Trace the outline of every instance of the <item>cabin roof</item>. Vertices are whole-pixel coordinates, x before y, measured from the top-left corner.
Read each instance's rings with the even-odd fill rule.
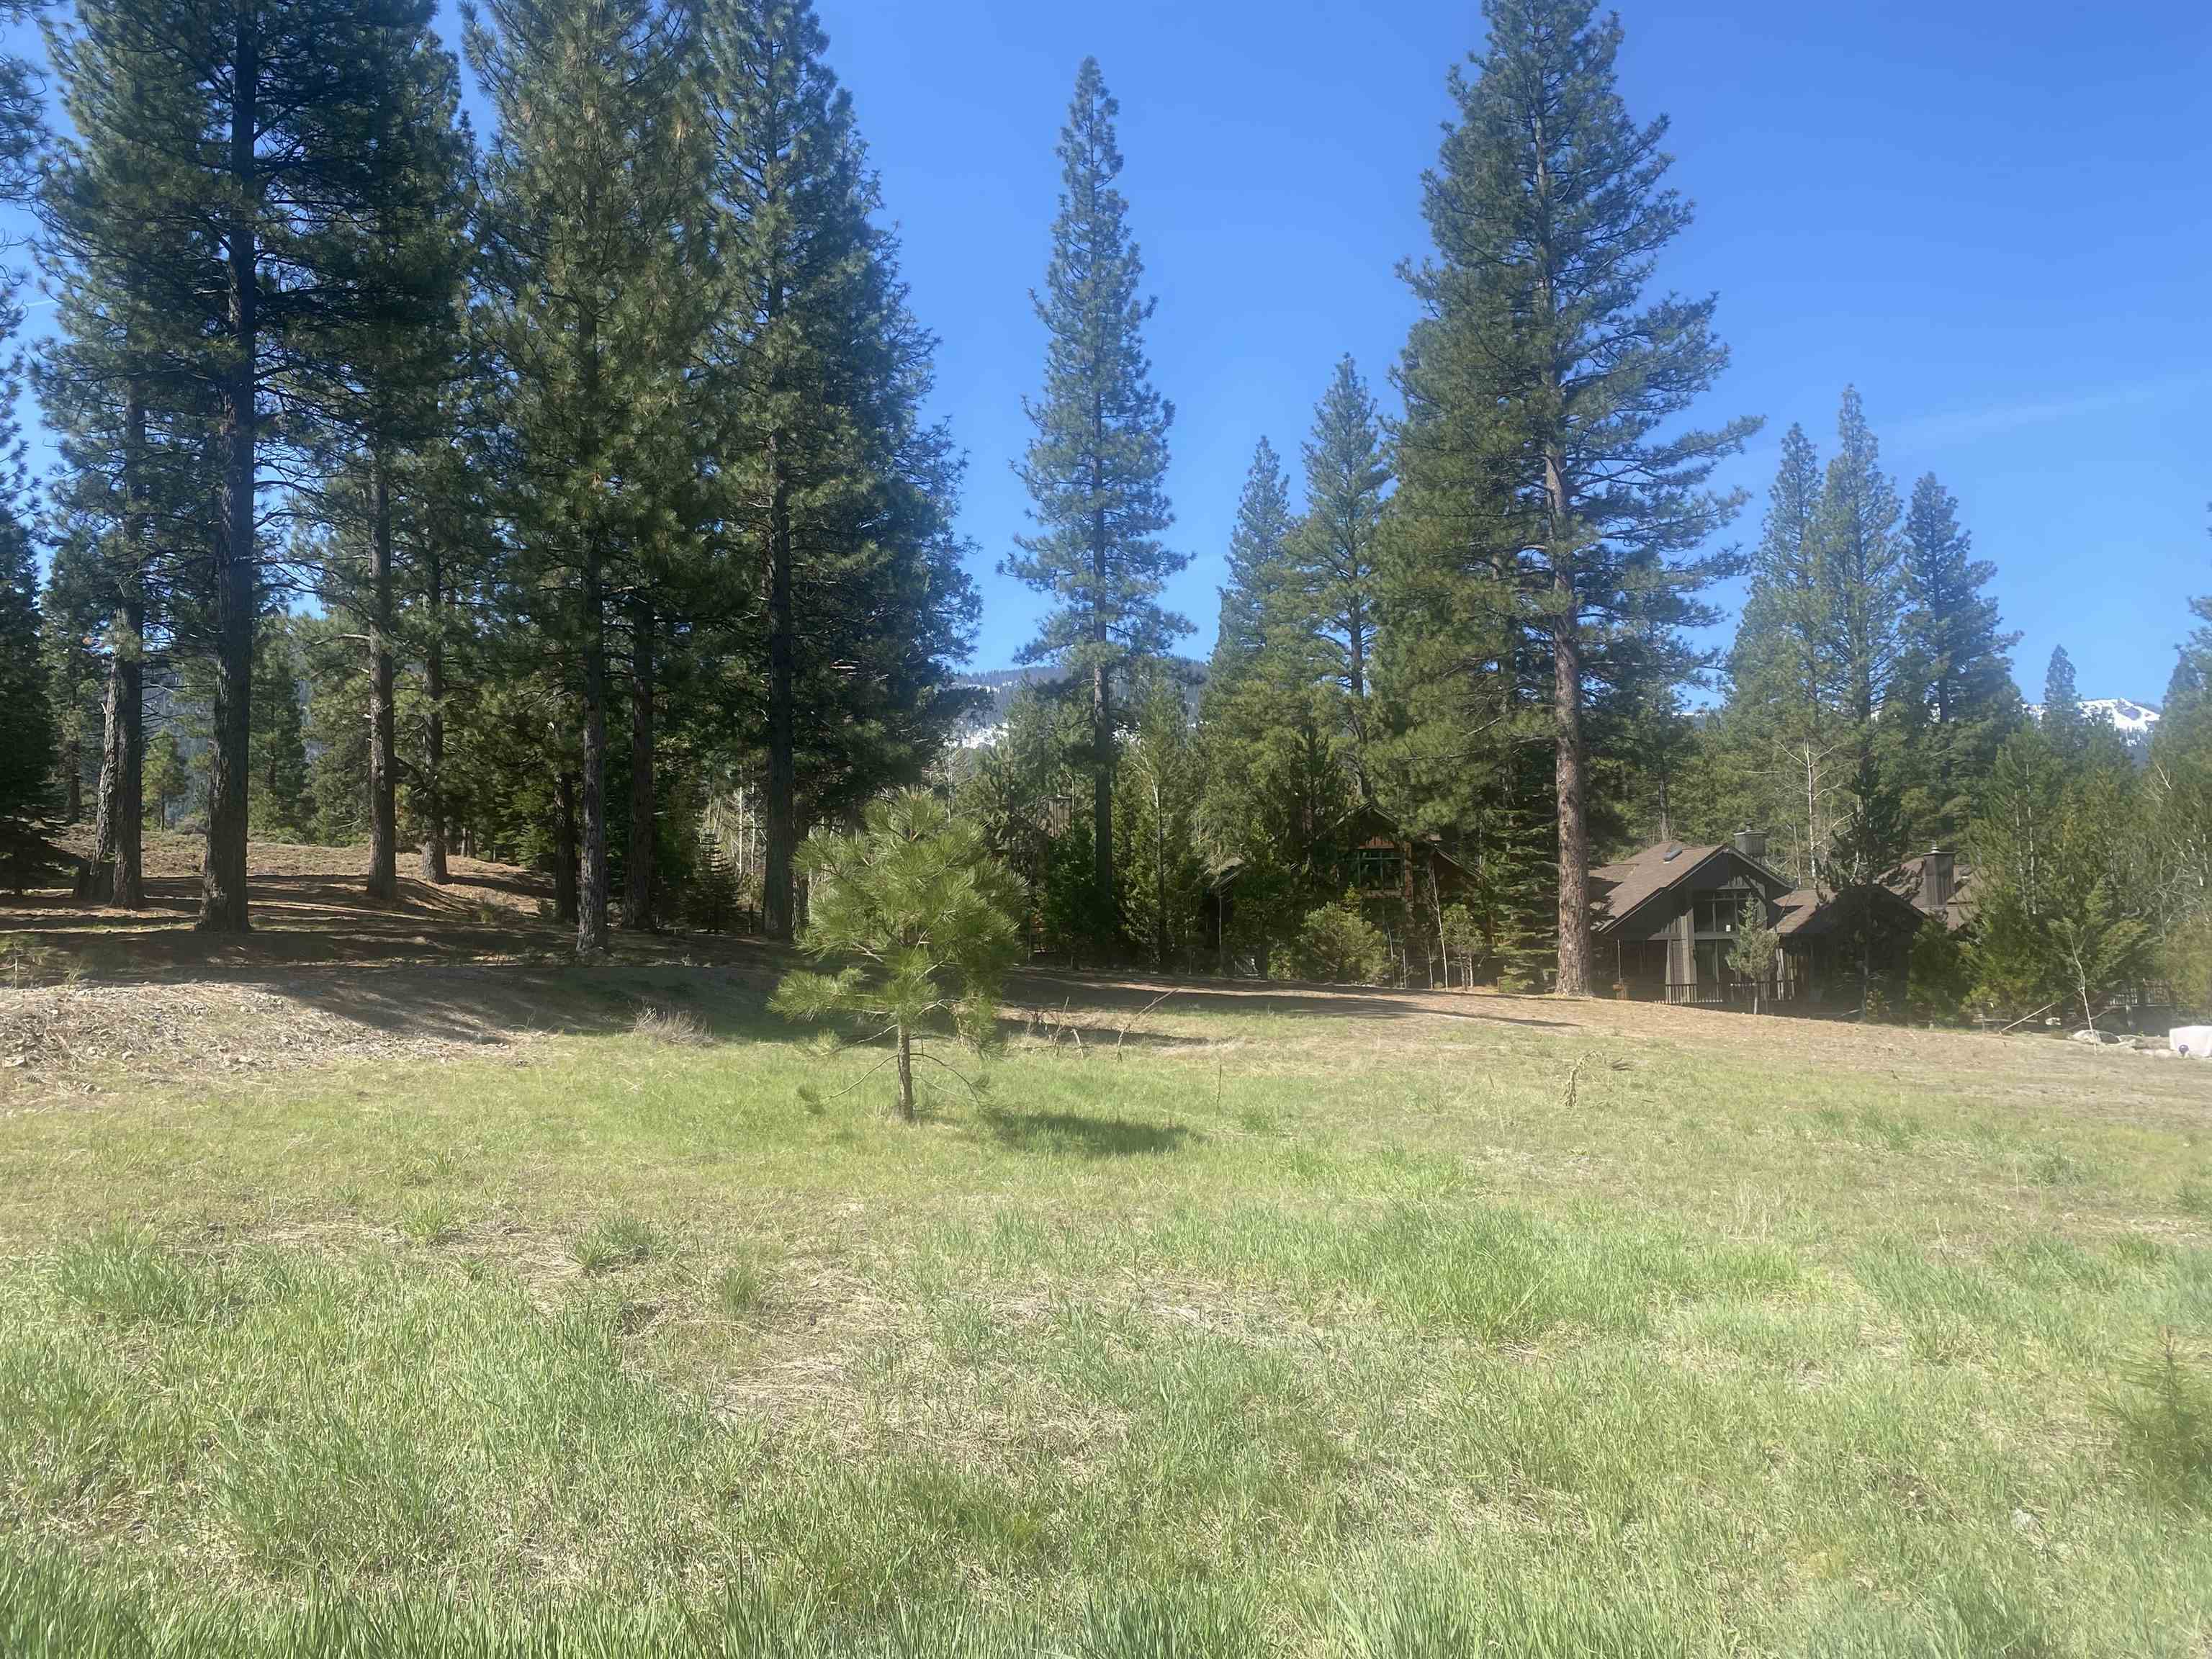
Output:
[[[1628,860],[1595,867],[1590,872],[1594,883],[1604,890],[1596,897],[1595,930],[1602,933],[1621,926],[1634,913],[1661,895],[1689,884],[1699,872],[1709,872],[1715,862],[1740,864],[1771,894],[1778,894],[1788,887],[1784,878],[1730,843],[1691,844],[1671,841],[1648,846]]]

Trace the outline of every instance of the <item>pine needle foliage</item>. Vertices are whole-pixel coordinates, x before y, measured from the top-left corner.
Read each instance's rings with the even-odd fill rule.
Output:
[[[1588,995],[1591,984],[1588,716],[1643,684],[1679,682],[1699,662],[1682,631],[1715,620],[1698,591],[1734,569],[1734,556],[1706,545],[1739,509],[1741,495],[1709,488],[1712,468],[1759,426],[1749,418],[1704,432],[1678,424],[1723,372],[1728,352],[1711,331],[1716,301],[1650,292],[1662,252],[1689,226],[1692,210],[1667,183],[1666,122],[1636,125],[1616,89],[1620,27],[1587,0],[1488,0],[1489,42],[1473,76],[1452,76],[1457,116],[1423,190],[1436,257],[1405,273],[1422,308],[1398,372],[1407,413],[1399,430],[1397,509],[1416,559],[1449,580],[1455,632],[1501,624],[1539,643],[1548,663],[1540,690],[1557,767],[1559,992]]]
[[[1036,636],[1020,653],[1024,663],[1054,661],[1090,694],[1094,860],[1102,915],[1113,918],[1113,781],[1117,757],[1116,686],[1133,660],[1161,655],[1191,624],[1158,602],[1163,582],[1188,562],[1158,539],[1174,521],[1164,484],[1173,408],[1153,386],[1142,335],[1155,301],[1139,295],[1144,265],[1127,226],[1127,203],[1115,184],[1124,165],[1115,128],[1119,110],[1095,58],[1084,61],[1058,149],[1064,176],[1044,289],[1032,301],[1048,336],[1042,396],[1025,406],[1036,433],[1018,471],[1030,495],[1036,533],[1022,537],[1001,568],[1047,597],[1050,607]]]
[[[876,1025],[872,1036],[893,1038],[900,1115],[909,1122],[917,1117],[914,1066],[918,1036],[947,1028],[980,1050],[994,1033],[1000,982],[1018,956],[1018,894],[1012,876],[990,856],[981,829],[927,791],[910,790],[871,804],[858,832],[815,832],[801,848],[799,863],[809,883],[809,920],[801,946],[819,962],[842,963],[834,973],[799,972],[786,976],[772,1002],[788,1018],[808,1021],[840,1018]]]

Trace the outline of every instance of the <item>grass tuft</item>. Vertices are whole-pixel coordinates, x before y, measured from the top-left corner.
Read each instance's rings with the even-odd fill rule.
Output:
[[[618,1212],[603,1217],[572,1242],[570,1255],[586,1274],[596,1274],[642,1263],[658,1253],[660,1241],[654,1229],[643,1219],[628,1212]]]
[[[640,1009],[632,1024],[632,1034],[659,1044],[678,1047],[701,1047],[708,1045],[713,1039],[698,1018],[686,1012],[649,1004]]]
[[[726,1317],[741,1322],[752,1318],[763,1310],[769,1298],[769,1285],[766,1275],[756,1261],[748,1258],[728,1263],[716,1277],[714,1288],[716,1303]]]

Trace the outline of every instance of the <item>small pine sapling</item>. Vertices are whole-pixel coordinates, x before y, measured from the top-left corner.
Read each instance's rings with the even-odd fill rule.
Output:
[[[1751,987],[1753,1014],[1759,1012],[1762,993],[1773,983],[1774,967],[1780,950],[1780,937],[1778,929],[1759,923],[1745,926],[1739,933],[1727,957],[1729,968],[1743,975]]]
[[[981,829],[926,791],[914,790],[872,803],[858,832],[813,834],[800,849],[799,865],[809,883],[808,923],[801,945],[817,962],[842,963],[834,973],[793,972],[781,985],[771,1005],[787,1018],[807,1021],[839,1017],[877,1026],[866,1040],[893,1038],[901,1116],[911,1123],[916,1116],[914,1066],[917,1036],[945,1026],[980,1051],[995,1031],[999,986],[1018,951],[1018,895],[1012,878],[988,854]]]

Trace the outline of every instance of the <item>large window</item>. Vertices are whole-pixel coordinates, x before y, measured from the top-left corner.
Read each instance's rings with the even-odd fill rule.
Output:
[[[1697,934],[1734,936],[1745,923],[1746,896],[1732,893],[1698,895],[1694,901],[1694,930]]]
[[[1357,887],[1364,891],[1396,891],[1401,885],[1402,860],[1399,848],[1389,847],[1358,848],[1356,864]]]

